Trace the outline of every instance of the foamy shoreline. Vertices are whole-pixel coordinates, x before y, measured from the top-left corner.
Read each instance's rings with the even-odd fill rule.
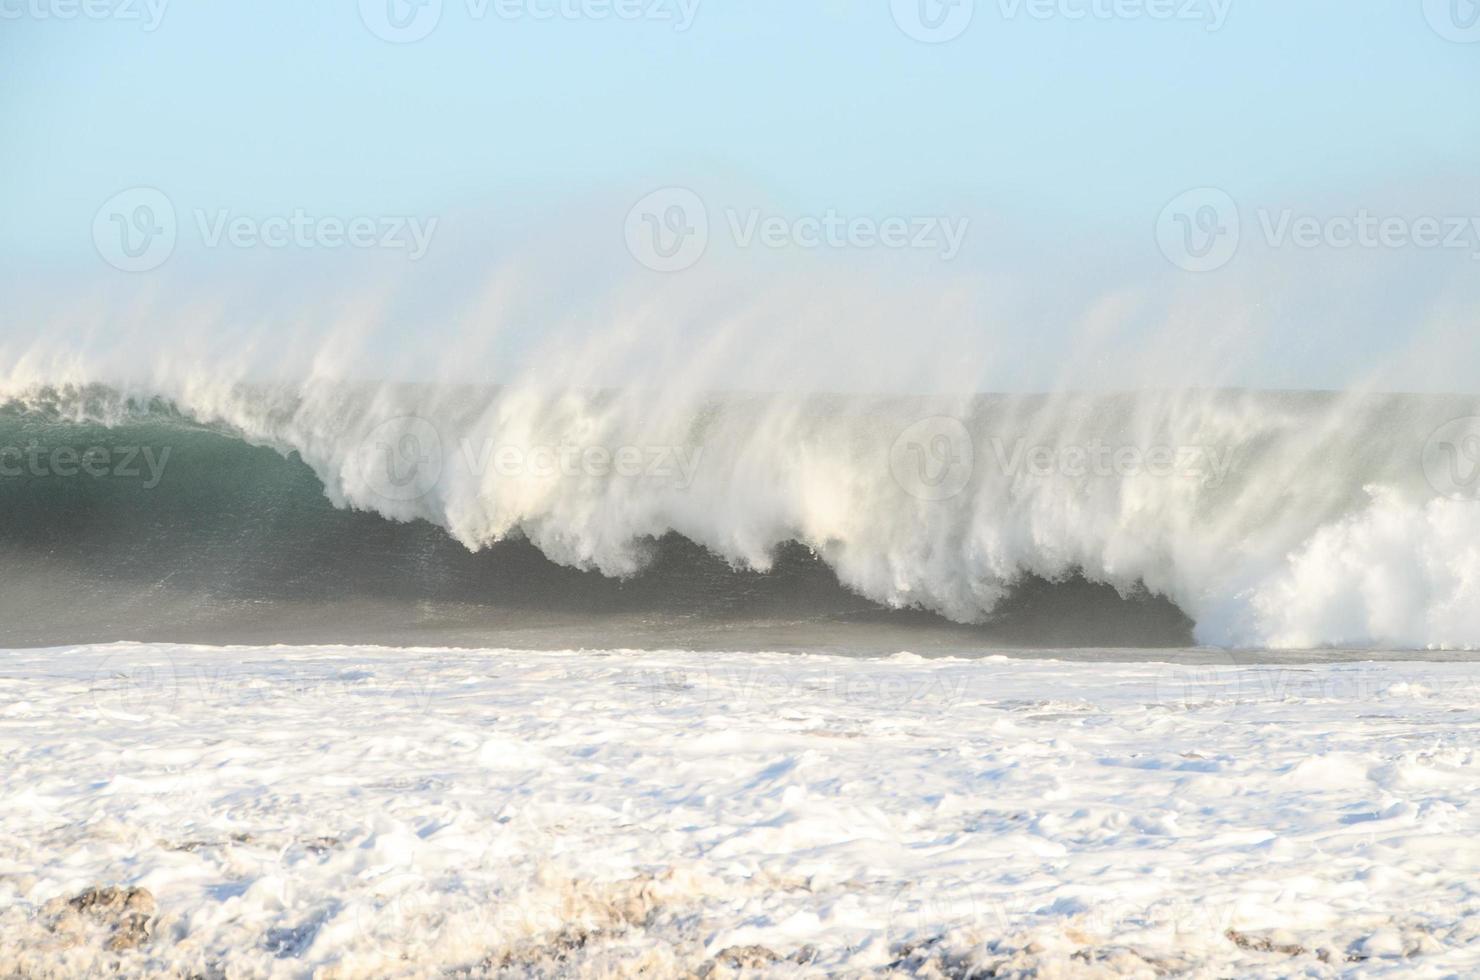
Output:
[[[1422,662],[1240,667],[741,654],[115,646],[0,652],[0,976],[177,975],[326,978],[509,974],[644,975],[1035,975],[1446,976],[1480,972],[1479,664]]]

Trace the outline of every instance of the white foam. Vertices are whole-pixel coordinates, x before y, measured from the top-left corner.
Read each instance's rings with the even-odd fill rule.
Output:
[[[1045,975],[1474,975],[1480,968],[1478,666],[1408,663],[1256,668],[661,653],[120,646],[1,652],[0,973],[33,976],[205,974],[351,978],[433,976],[448,968],[587,976],[682,975],[740,955],[763,973],[870,974],[888,969]],[[114,922],[86,915],[63,923],[66,899],[108,885],[147,888],[157,904],[151,940],[133,951],[108,952]]]

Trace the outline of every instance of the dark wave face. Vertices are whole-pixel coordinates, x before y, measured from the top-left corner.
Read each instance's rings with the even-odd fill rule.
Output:
[[[652,539],[645,570],[624,579],[557,565],[519,536],[474,553],[426,521],[396,522],[373,513],[333,507],[316,475],[298,456],[251,445],[162,409],[119,424],[80,423],[11,407],[0,418],[0,549],[6,568],[0,583],[0,646],[48,645],[119,640],[219,643],[305,643],[465,644],[551,648],[590,646],[854,651],[968,652],[1012,646],[1172,646],[1190,643],[1190,621],[1169,602],[1143,594],[1123,599],[1112,588],[1075,578],[1056,584],[1036,579],[1021,585],[987,624],[959,625],[927,612],[888,609],[843,587],[829,568],[800,544],[783,545],[768,572],[739,570],[674,533]]]

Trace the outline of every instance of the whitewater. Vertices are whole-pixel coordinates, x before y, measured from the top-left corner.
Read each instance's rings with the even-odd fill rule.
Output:
[[[667,651],[563,651],[113,644],[0,652],[0,827],[0,975],[313,978],[506,977],[1454,977],[1480,970],[1476,665],[1397,662],[1302,666],[1124,663]]]
[[[397,535],[315,511],[305,494],[397,526],[430,526],[471,553],[530,546],[554,565],[590,572],[640,590],[676,540],[713,565],[710,587],[736,603],[795,555],[824,566],[839,585],[831,604],[927,612],[935,626],[990,624],[1024,595],[1072,582],[1107,593],[1189,627],[1158,644],[1273,650],[1336,648],[1462,650],[1480,647],[1480,398],[1461,396],[1200,389],[943,397],[667,391],[646,389],[323,382],[248,385],[200,376],[130,385],[38,382],[18,376],[0,388],[0,489],[13,511],[31,515],[7,528],[11,586],[119,565],[119,540],[149,541],[206,574],[244,548],[257,548],[266,580],[303,558],[305,532],[314,534],[324,572],[355,578],[366,534]],[[460,580],[483,575],[419,532],[421,601],[497,602]],[[78,545],[67,564],[49,542],[75,518],[79,493],[92,502],[92,519],[119,525]],[[137,480],[95,471],[105,456],[116,470],[132,449]],[[302,528],[269,519],[296,500]],[[1074,644],[1142,645],[1087,633]],[[585,575],[568,587],[597,594],[603,588]],[[1061,617],[1074,618],[1072,589],[1062,594]],[[405,559],[384,557],[388,578]],[[89,638],[38,634],[37,642]]]

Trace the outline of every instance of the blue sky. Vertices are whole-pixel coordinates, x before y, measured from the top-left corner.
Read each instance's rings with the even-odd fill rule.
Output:
[[[700,0],[687,31],[670,20],[533,16],[558,0],[490,0],[444,0],[435,29],[415,43],[390,43],[374,35],[355,0],[167,3],[152,31],[145,0],[91,0],[112,16],[59,19],[69,0],[2,0],[0,51],[4,63],[0,249],[14,269],[101,275],[88,230],[99,204],[123,187],[161,187],[178,206],[263,215],[299,208],[338,214],[438,214],[447,240],[475,240],[489,228],[668,185],[733,188],[792,214],[835,208],[853,214],[960,212],[975,216],[978,263],[1014,251],[1072,249],[1094,266],[1155,249],[1152,229],[1162,205],[1187,187],[1218,186],[1240,200],[1343,209],[1423,198],[1427,207],[1480,214],[1473,192],[1480,158],[1480,43],[1458,43],[1431,25],[1438,0],[1229,1],[1217,31],[1212,0],[1175,0],[1191,19],[1152,17],[1137,1],[1061,0],[1029,9],[1028,0],[976,0],[967,28],[948,43],[922,43],[901,29],[890,0]]]
[[[606,181],[729,174],[764,184],[788,199],[865,209],[962,196],[1094,217],[1137,214],[1187,186],[1218,183],[1252,191],[1350,187],[1472,171],[1480,155],[1480,46],[1449,43],[1429,29],[1418,2],[1232,2],[1221,31],[1199,21],[1003,18],[1003,1],[979,2],[966,33],[946,44],[919,44],[898,31],[886,0],[700,2],[691,28],[681,34],[667,21],[471,18],[465,0],[447,0],[437,29],[416,44],[387,44],[368,32],[353,1],[265,3],[169,3],[154,32],[127,20],[11,20],[3,25],[7,238],[55,237],[118,187],[148,182],[188,196],[265,209],[300,203],[329,208],[437,208],[528,195],[561,197]]]

